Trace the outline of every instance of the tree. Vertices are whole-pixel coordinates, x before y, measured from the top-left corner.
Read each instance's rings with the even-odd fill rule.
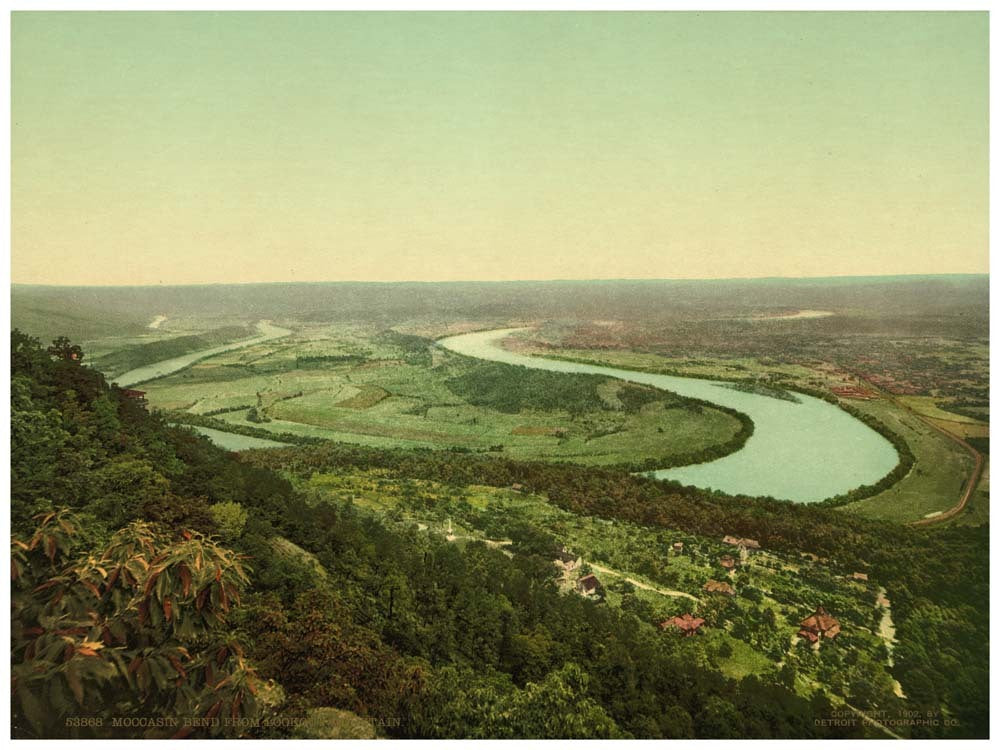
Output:
[[[91,473],[90,478],[93,499],[90,503],[90,509],[113,529],[139,516],[141,508],[147,503],[157,504],[169,496],[170,486],[168,480],[161,475],[150,462],[123,455]]]
[[[236,540],[242,535],[248,518],[248,513],[239,502],[222,502],[210,506],[210,513],[222,536],[228,541]]]
[[[63,428],[61,415],[56,409],[46,409],[31,397],[31,380],[23,375],[15,375],[11,381],[11,449],[10,462],[11,470],[12,518],[16,521],[30,515],[32,501],[51,490],[57,475],[61,458],[71,435]]]
[[[608,738],[621,737],[622,733],[600,704],[588,695],[589,678],[584,670],[577,664],[568,661],[561,669],[550,673],[541,683],[529,683],[526,689],[517,693],[509,709],[511,737],[542,738]]]
[[[12,537],[12,730],[16,737],[112,736],[111,717],[161,717],[165,720],[187,717],[244,719],[258,717],[265,706],[257,699],[259,682],[242,649],[225,628],[227,614],[239,603],[239,595],[249,579],[237,555],[197,534],[183,531],[179,541],[168,540],[140,521],[118,531],[103,549],[75,551],[81,533],[80,520],[64,510],[39,516],[36,530],[27,541]],[[185,735],[191,728],[167,724],[148,730],[146,736]],[[102,719],[101,727],[67,728],[68,715]],[[202,731],[216,735],[227,731],[221,722]]]
[[[84,355],[81,347],[72,343],[68,337],[62,336],[54,340],[51,346],[47,347],[47,352],[53,357],[66,361],[78,362],[82,362]]]

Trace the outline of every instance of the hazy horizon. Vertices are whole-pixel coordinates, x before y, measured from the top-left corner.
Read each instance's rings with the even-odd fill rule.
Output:
[[[988,273],[988,14],[980,12],[727,13],[408,13],[14,12],[12,18],[12,283],[59,286],[168,286],[197,284],[810,278]]]
[[[244,282],[216,281],[164,284],[62,284],[19,282],[12,282],[11,286],[67,288],[101,288],[191,286],[237,286],[305,284],[401,284],[481,284],[562,283],[689,282],[736,282],[855,281],[892,279],[911,280],[957,277],[989,277],[989,272],[975,273],[880,274],[870,275],[805,276],[756,276],[701,278],[667,277],[629,278],[557,278],[535,279],[428,279],[424,280],[410,279],[391,280],[369,279],[334,279],[300,280],[278,279],[270,281],[252,281]]]

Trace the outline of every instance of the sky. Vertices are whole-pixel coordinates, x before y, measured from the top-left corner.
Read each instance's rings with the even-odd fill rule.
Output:
[[[362,280],[383,281],[762,277],[987,272],[988,259],[988,17],[986,13],[18,13],[12,17],[12,282],[93,285]]]

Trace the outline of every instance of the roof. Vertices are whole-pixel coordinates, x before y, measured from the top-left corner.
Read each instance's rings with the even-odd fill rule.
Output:
[[[144,391],[132,389],[122,389],[122,393],[126,396],[131,397],[142,397],[146,395],[146,392]]]
[[[594,574],[590,574],[579,579],[579,585],[586,590],[592,590],[597,588],[601,584]]]
[[[853,572],[850,577],[856,580],[868,581],[868,576],[866,573],[858,572]]]
[[[673,617],[660,623],[661,630],[672,626],[686,632],[693,632],[702,626],[706,621],[702,618],[695,618],[688,612],[683,615]]]
[[[840,625],[838,620],[827,613],[823,607],[818,607],[815,613],[804,619],[800,624],[803,629],[831,637],[840,632]]]
[[[812,632],[805,629],[803,629],[798,632],[799,636],[804,638],[808,640],[813,643],[815,643],[819,640],[819,636]]]
[[[728,544],[750,548],[759,549],[761,544],[756,540],[748,538],[739,538],[729,535],[724,536],[722,541]]]
[[[721,593],[731,595],[735,594],[735,592],[731,585],[727,583],[714,580],[709,580],[704,584],[703,589],[708,592],[715,593]]]
[[[735,559],[729,555],[725,555],[720,558],[720,563],[723,567],[730,568],[735,567],[736,563]]]

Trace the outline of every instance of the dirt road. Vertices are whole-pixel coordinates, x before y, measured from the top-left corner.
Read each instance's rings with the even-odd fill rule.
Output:
[[[690,599],[695,602],[699,602],[699,599],[688,593],[674,590],[660,589],[628,577],[623,574],[612,569],[604,567],[592,562],[586,562],[592,569],[598,572],[617,577],[624,578],[624,580],[638,588],[654,592],[665,596],[674,597],[682,597]]]

